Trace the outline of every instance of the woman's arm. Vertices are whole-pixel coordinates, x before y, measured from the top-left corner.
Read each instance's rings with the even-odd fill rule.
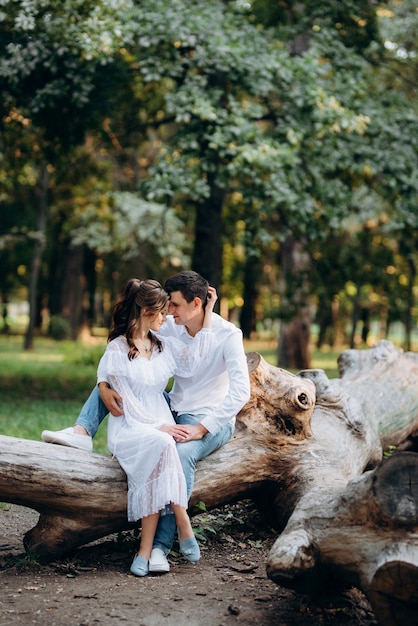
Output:
[[[187,440],[189,436],[189,431],[187,426],[176,424],[173,418],[173,423],[168,423],[164,420],[160,420],[156,416],[149,413],[135,395],[127,378],[123,376],[115,376],[110,373],[109,378],[112,388],[109,389],[117,396],[125,398],[124,404],[119,406],[117,416],[124,415],[127,423],[144,424],[148,426],[153,426],[166,433],[172,436],[176,442],[182,442]]]
[[[111,411],[112,415],[124,415],[128,423],[138,422],[159,427],[164,421],[149,413],[134,393],[131,382],[132,376],[139,375],[135,373],[136,364],[135,361],[129,361],[125,347],[120,341],[115,340],[109,343],[104,354],[99,362],[98,373],[102,380],[106,380],[111,387],[114,397],[118,397],[123,398],[123,406],[118,403],[116,412]]]

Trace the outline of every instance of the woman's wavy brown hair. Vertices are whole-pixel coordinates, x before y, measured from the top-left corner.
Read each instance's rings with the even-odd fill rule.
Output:
[[[125,283],[121,288],[117,299],[112,308],[112,323],[108,335],[108,342],[121,335],[125,335],[129,347],[128,358],[131,360],[138,356],[138,350],[133,341],[142,308],[147,308],[147,315],[151,316],[162,310],[167,304],[169,300],[169,296],[158,281],[150,279],[146,280],[140,280],[136,278],[132,278]],[[161,352],[162,348],[162,343],[156,336],[149,331],[148,336],[151,341],[152,346],[156,345]]]

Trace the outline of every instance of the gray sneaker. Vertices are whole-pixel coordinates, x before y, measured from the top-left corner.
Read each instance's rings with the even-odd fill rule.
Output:
[[[62,445],[79,449],[86,451],[92,452],[93,448],[93,443],[92,438],[88,435],[82,435],[74,433],[74,427],[70,427],[65,429],[57,431],[44,430],[41,435],[41,438],[44,442]]]
[[[165,573],[170,571],[170,566],[168,562],[167,558],[164,552],[159,548],[153,548],[151,552],[149,563],[149,573]]]

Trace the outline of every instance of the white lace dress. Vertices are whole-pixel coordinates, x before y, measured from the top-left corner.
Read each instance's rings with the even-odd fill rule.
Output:
[[[130,361],[127,356],[129,348],[124,336],[120,336],[109,343],[98,367],[98,379],[107,380],[123,399],[123,417],[109,415],[108,428],[108,448],[117,459],[127,475],[128,485],[128,521],[136,521],[155,512],[165,513],[171,511],[166,507],[171,502],[187,507],[187,495],[184,475],[172,436],[158,430],[162,425],[175,423],[163,393],[169,378],[174,374],[191,375],[197,362],[208,357],[213,341],[212,330],[202,329],[188,346],[177,339],[168,337],[163,339],[163,350],[154,347],[150,360],[138,357]]]

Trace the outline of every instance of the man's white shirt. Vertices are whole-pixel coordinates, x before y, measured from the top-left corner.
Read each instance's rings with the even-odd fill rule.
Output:
[[[215,339],[210,355],[198,364],[192,376],[188,377],[175,376],[173,387],[170,393],[171,408],[179,414],[186,413],[202,416],[199,421],[210,433],[215,434],[227,423],[234,420],[237,414],[249,399],[250,395],[250,386],[247,362],[244,350],[241,330],[213,312],[212,317],[212,331]],[[167,321],[162,327],[158,334],[162,339],[166,336],[172,336],[176,337],[186,344],[193,341],[193,337],[187,332],[185,325],[176,325],[172,316],[167,316]]]

